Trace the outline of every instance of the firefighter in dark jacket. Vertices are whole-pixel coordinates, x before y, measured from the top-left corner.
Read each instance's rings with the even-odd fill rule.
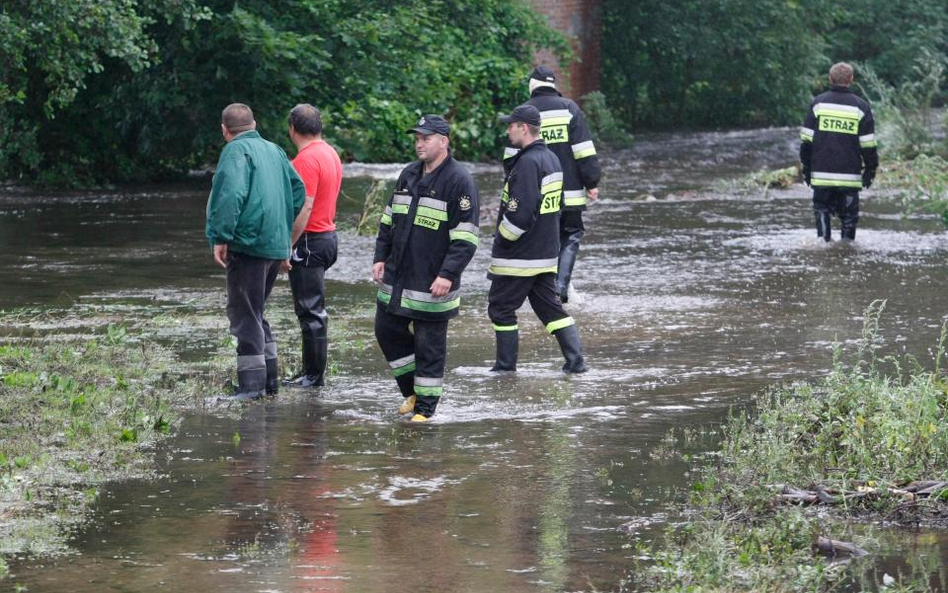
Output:
[[[375,329],[376,337],[405,400],[398,410],[400,414],[414,413],[410,421],[424,422],[434,414],[442,392],[446,357],[448,320],[457,315],[460,303],[459,291],[461,274],[473,256],[478,242],[479,200],[470,171],[452,158],[449,148],[449,125],[441,116],[425,115],[409,133],[415,133],[415,149],[419,160],[405,168],[399,176],[394,192],[381,218],[374,256],[373,277],[379,284]]]
[[[568,290],[580,243],[585,231],[582,215],[587,205],[587,197],[591,201],[598,199],[598,186],[600,179],[600,165],[594,144],[583,114],[575,102],[563,96],[556,88],[554,71],[541,65],[532,72],[528,83],[531,96],[527,103],[537,108],[541,117],[541,134],[548,148],[558,157],[563,173],[563,202],[561,211],[559,232],[560,244],[556,289],[563,303],[568,302]],[[519,151],[516,147],[508,147],[505,151],[505,165]]]
[[[509,159],[494,238],[488,275],[492,282],[489,294],[488,314],[493,324],[496,340],[496,361],[492,371],[515,371],[519,346],[519,331],[516,312],[526,297],[548,331],[556,337],[566,361],[562,368],[565,372],[580,373],[586,370],[579,334],[574,321],[565,311],[556,292],[555,281],[559,256],[559,223],[564,177],[559,161],[541,138],[541,116],[536,107],[525,103],[499,119],[506,124],[509,141],[519,151]]]
[[[877,144],[874,134],[874,121],[869,104],[850,90],[853,79],[853,69],[848,63],[836,63],[829,70],[830,90],[816,97],[811,104],[801,129],[801,141],[800,155],[803,176],[807,184],[813,188],[813,205],[816,220],[817,234],[827,242],[831,241],[831,218],[835,213],[841,220],[841,236],[844,241],[854,240],[859,216],[859,189],[870,187],[878,166]]]

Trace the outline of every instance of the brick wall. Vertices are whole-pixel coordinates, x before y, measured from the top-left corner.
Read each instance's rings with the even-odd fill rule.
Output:
[[[575,99],[600,88],[601,58],[600,40],[601,34],[601,0],[530,0],[531,4],[541,13],[545,15],[552,27],[567,34],[572,44],[574,52],[578,59],[565,71],[561,68],[553,56],[547,51],[540,51],[536,57],[536,64],[549,66],[556,71],[558,78],[558,86],[563,94]]]

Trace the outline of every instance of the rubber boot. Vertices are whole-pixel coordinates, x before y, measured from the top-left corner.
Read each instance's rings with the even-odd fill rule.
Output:
[[[841,239],[846,242],[855,241],[856,230],[855,226],[844,226],[841,231]]]
[[[588,370],[585,363],[579,333],[576,325],[571,325],[564,328],[557,330],[554,334],[559,344],[561,350],[566,361],[562,368],[563,371],[569,373],[582,373]]]
[[[279,388],[278,358],[265,358],[266,368],[266,386],[265,390],[267,396],[273,396],[277,395]]]
[[[327,358],[327,352],[328,342],[325,337],[320,338],[304,334],[302,342],[302,359],[303,371],[284,383],[287,387],[305,388],[324,386],[324,375]]]
[[[828,213],[815,212],[815,216],[816,220],[817,236],[823,238],[826,243],[832,241],[831,234],[831,215]]]
[[[496,345],[496,360],[494,365],[491,369],[492,372],[509,372],[516,371],[516,365],[518,357],[519,341],[519,330],[512,330],[510,331],[495,331]]]
[[[556,290],[562,303],[568,303],[568,291],[572,273],[578,253],[579,245],[579,239],[573,240],[568,241],[561,248],[558,261],[558,268],[556,280]]]
[[[262,398],[266,394],[267,378],[267,369],[265,367],[238,371],[238,384],[237,391],[232,399],[240,401],[249,401]]]
[[[406,398],[405,398],[402,404],[398,409],[398,414],[402,415],[414,412],[416,397],[415,395],[412,395]]]
[[[436,396],[415,396],[414,401],[414,414],[410,420],[413,422],[424,422],[434,415],[437,407],[440,401],[440,397]]]

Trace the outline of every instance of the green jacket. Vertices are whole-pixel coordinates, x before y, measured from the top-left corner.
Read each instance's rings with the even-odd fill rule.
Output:
[[[229,250],[267,259],[288,259],[290,252],[290,240],[293,223],[305,200],[305,186],[289,162],[284,151],[275,144],[265,140],[254,130],[238,135],[223,148],[216,170],[207,206],[206,235],[211,245],[227,244]]]

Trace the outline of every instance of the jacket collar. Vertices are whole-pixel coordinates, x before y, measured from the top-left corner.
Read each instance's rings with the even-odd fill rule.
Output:
[[[831,85],[830,88],[831,91],[840,92],[851,93],[852,91],[850,87],[843,86],[837,85]]]
[[[542,86],[535,89],[531,94],[531,98],[539,96],[557,96],[562,97],[562,93],[561,93],[555,88],[546,86]]]

